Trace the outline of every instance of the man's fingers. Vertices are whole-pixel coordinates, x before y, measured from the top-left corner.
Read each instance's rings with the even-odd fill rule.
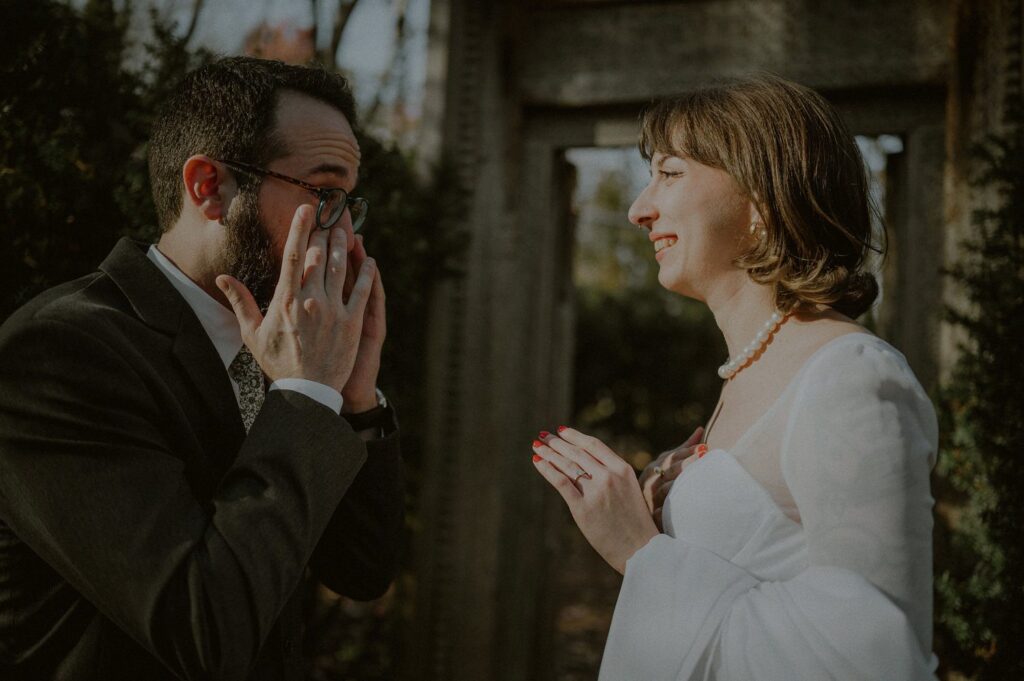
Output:
[[[307,247],[315,213],[313,207],[307,204],[303,204],[295,211],[284,249],[282,259],[281,275],[275,293],[286,293],[294,295],[300,289]]]
[[[305,254],[302,281],[303,288],[307,289],[307,293],[320,296],[324,293],[325,285],[325,273],[329,256],[329,230],[315,229],[310,235]]]
[[[240,324],[243,340],[248,340],[260,325],[263,320],[263,316],[253,296],[243,284],[230,275],[219,275],[216,279],[216,284],[225,295]]]
[[[349,299],[346,306],[350,314],[355,315],[361,318],[364,315],[366,307],[376,274],[376,264],[374,258],[367,258],[363,263]]]
[[[355,240],[353,248],[348,254],[348,267],[344,284],[343,294],[343,300],[347,303],[358,274],[363,263],[367,257],[367,253],[363,244],[363,237],[360,235],[355,235]]]
[[[336,227],[330,230],[329,256],[325,278],[325,289],[328,296],[333,300],[342,302],[347,278],[350,274],[348,264],[347,242],[348,238],[344,228]]]

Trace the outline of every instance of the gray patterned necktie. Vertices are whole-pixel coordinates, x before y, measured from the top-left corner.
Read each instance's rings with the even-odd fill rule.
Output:
[[[243,345],[227,370],[229,375],[239,387],[239,408],[246,432],[248,432],[262,406],[265,396],[264,379],[262,371],[249,349]]]

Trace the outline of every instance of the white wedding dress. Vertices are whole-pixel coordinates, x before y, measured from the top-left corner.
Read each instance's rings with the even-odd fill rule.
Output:
[[[929,477],[938,446],[935,410],[901,354],[885,342],[867,333],[851,333],[828,342],[806,362],[774,404],[729,451],[717,449],[689,465],[675,483],[663,509],[664,533],[654,538],[628,561],[600,671],[600,681],[716,680],[720,681],[933,680],[938,660],[932,654],[932,505]]]

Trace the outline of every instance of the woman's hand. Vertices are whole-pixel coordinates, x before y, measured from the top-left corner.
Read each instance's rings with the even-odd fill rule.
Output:
[[[676,448],[663,452],[653,461],[647,465],[639,477],[639,482],[643,491],[645,500],[652,515],[655,508],[653,501],[655,494],[662,483],[664,470],[684,459],[691,455],[693,447],[698,443],[703,432],[703,426],[698,426],[688,439]]]
[[[645,468],[639,479],[648,508],[659,531],[663,531],[662,516],[662,508],[675,480],[690,462],[706,454],[707,446],[699,443],[704,428],[698,427],[685,443],[674,449],[664,452],[654,461]]]
[[[569,428],[561,427],[557,436],[543,431],[540,440],[534,440],[534,463],[537,469],[564,498],[575,521],[590,544],[617,572],[624,573],[626,562],[658,532],[644,499],[634,469],[599,440]]]

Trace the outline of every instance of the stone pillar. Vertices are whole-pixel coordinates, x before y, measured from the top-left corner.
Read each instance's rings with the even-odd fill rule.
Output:
[[[883,301],[879,316],[879,332],[904,353],[911,367],[929,394],[933,394],[938,385],[939,339],[943,308],[942,298],[945,233],[942,205],[942,186],[945,157],[943,126],[919,126],[904,134],[904,152],[890,157],[886,206],[889,246],[883,270]]]

